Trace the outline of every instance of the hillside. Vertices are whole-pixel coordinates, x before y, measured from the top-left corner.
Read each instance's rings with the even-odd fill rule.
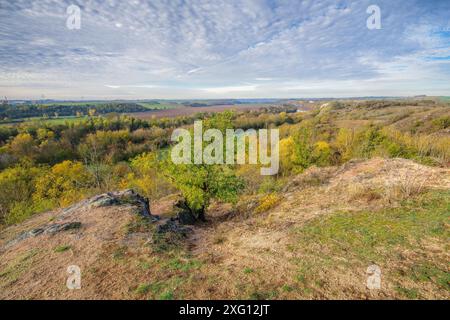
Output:
[[[450,299],[448,252],[450,198],[450,169],[425,166],[410,160],[374,158],[370,160],[352,160],[343,165],[323,168],[311,167],[302,174],[290,177],[282,191],[276,194],[244,196],[236,206],[214,203],[209,209],[207,222],[193,226],[182,226],[172,220],[177,194],[171,195],[151,204],[151,212],[160,218],[148,215],[145,199],[130,191],[102,195],[83,201],[68,208],[35,215],[24,222],[4,229],[0,234],[0,299],[222,299],[342,299],[388,299],[397,298]],[[82,290],[68,290],[65,285],[69,265],[79,265],[82,273]],[[367,267],[377,264],[382,270],[382,286],[380,290],[366,289]]]

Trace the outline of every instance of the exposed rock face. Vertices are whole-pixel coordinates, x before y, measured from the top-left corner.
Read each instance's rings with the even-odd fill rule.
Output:
[[[137,209],[137,214],[149,219],[153,222],[159,221],[159,217],[151,214],[149,200],[132,190],[123,190],[125,191],[110,192],[98,195],[88,199],[79,202],[63,210],[57,219],[58,223],[48,224],[22,233],[13,240],[8,243],[7,246],[13,245],[23,240],[45,234],[52,235],[60,232],[78,229],[82,226],[81,222],[62,222],[74,212],[88,210],[101,207],[125,205],[129,205]]]
[[[143,216],[149,218],[153,221],[158,221],[160,217],[152,215],[150,210],[149,199],[143,197],[137,193],[133,190],[130,189],[128,190],[113,192],[104,193],[82,201],[67,208],[62,212],[61,217],[63,218],[68,215],[75,211],[80,210],[87,210],[95,208],[118,205],[126,205],[126,204],[134,206],[139,209],[138,213]]]
[[[80,214],[98,208],[116,206],[129,206],[133,212],[147,219],[153,223],[157,223],[155,231],[159,235],[170,234],[180,236],[185,238],[194,231],[185,225],[193,225],[205,216],[200,212],[194,212],[187,206],[185,201],[181,200],[176,203],[175,207],[178,211],[176,218],[165,219],[161,220],[159,216],[152,215],[150,208],[149,200],[132,190],[125,190],[123,191],[109,192],[86,199],[60,211],[56,218],[55,222],[43,225],[33,229],[22,232],[5,246],[9,247],[23,240],[36,237],[43,235],[54,235],[58,233],[80,229],[84,224]]]
[[[69,222],[65,223],[56,223],[33,229],[29,231],[22,233],[16,238],[10,242],[9,242],[7,246],[13,245],[23,240],[41,235],[48,234],[52,235],[60,232],[78,229],[81,227],[81,222]]]

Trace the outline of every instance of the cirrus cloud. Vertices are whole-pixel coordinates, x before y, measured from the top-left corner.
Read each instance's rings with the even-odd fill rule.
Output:
[[[415,94],[450,95],[450,31],[448,19],[450,3],[444,0],[430,2],[415,0],[398,2],[383,0],[376,1],[282,0],[210,1],[157,0],[109,1],[0,0],[0,94],[13,98],[34,98],[42,96],[67,99],[88,98],[225,98],[350,96],[365,95],[411,95]],[[82,26],[80,30],[66,29],[66,7],[76,3],[81,9]],[[368,30],[366,26],[367,7],[375,3],[381,8],[382,30]]]

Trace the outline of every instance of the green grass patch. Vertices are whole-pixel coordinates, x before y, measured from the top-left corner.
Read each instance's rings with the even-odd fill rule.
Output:
[[[141,284],[136,288],[135,292],[136,294],[141,295],[147,294],[151,289],[151,284]]]
[[[177,271],[188,272],[194,269],[197,269],[203,264],[199,261],[194,259],[190,260],[184,260],[177,258],[173,258],[175,259],[172,259],[168,262],[167,267],[171,270]]]
[[[399,286],[394,289],[399,293],[399,294],[408,299],[419,299],[420,297],[419,291],[417,289],[413,288],[411,289]]]
[[[152,263],[151,263],[147,261],[139,261],[138,263],[138,267],[143,270],[148,270],[152,267]]]
[[[67,251],[71,249],[71,246],[69,245],[59,245],[61,246],[57,246],[54,250],[54,252],[59,253],[61,253]]]
[[[424,263],[415,265],[412,268],[410,276],[414,281],[421,282],[431,282],[445,289],[450,292],[450,273],[434,265],[429,262]]]
[[[162,110],[179,108],[181,106],[177,105],[168,103],[156,103],[146,102],[145,102],[138,103],[138,104],[150,110]]]
[[[23,274],[27,272],[32,265],[36,256],[40,252],[36,249],[33,249],[19,256],[14,260],[8,264],[8,265],[4,270],[0,271],[0,288],[5,287],[17,281]]]
[[[417,245],[426,237],[448,238],[449,232],[446,227],[450,217],[450,191],[429,192],[416,199],[404,201],[401,207],[395,208],[388,208],[375,212],[366,211],[358,212],[341,212],[316,219],[297,231],[298,237],[303,247],[315,248],[327,248],[330,254],[336,256],[347,256],[351,255],[365,262],[376,261],[382,261],[391,254],[391,249],[397,246],[411,247]]]
[[[254,269],[248,267],[246,268],[242,271],[246,274],[250,274],[254,272]]]
[[[146,296],[151,299],[164,300],[173,300],[175,297],[175,291],[186,281],[183,278],[175,276],[168,279],[154,282],[150,283],[141,284],[134,290],[135,294],[142,296]]]
[[[281,290],[284,292],[291,292],[295,289],[293,287],[286,284],[282,286]]]
[[[298,266],[298,271],[293,280],[306,295],[315,294],[328,286],[332,286],[333,281],[326,277],[327,271],[337,274],[364,270],[373,263],[392,267],[384,273],[384,281],[393,283],[397,294],[401,297],[412,299],[430,296],[430,283],[435,292],[441,294],[450,291],[450,274],[447,267],[448,262],[438,256],[431,260],[423,255],[431,240],[444,246],[450,237],[448,226],[450,221],[450,191],[430,191],[419,196],[401,202],[399,207],[387,208],[375,211],[339,212],[316,218],[300,228],[294,230],[293,252],[300,254],[292,259],[292,263]],[[414,283],[414,287],[410,288],[411,279]]]
[[[159,300],[174,300],[175,296],[174,298],[174,292],[170,290],[168,291],[167,291],[159,295]]]

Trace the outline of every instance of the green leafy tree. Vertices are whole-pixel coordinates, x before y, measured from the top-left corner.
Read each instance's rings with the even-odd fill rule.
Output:
[[[168,155],[164,160],[160,162],[160,167],[163,174],[181,193],[187,206],[195,217],[200,220],[205,220],[206,211],[212,199],[230,203],[235,203],[241,190],[243,190],[244,186],[243,180],[236,175],[233,166],[222,164],[175,164]],[[227,129],[231,129],[233,113],[226,112],[222,114],[217,114],[204,122],[203,130],[205,131],[211,128],[221,130],[223,134]]]
[[[307,127],[303,127],[298,130],[294,135],[294,151],[293,149],[295,155],[294,160],[294,164],[304,169],[308,168],[313,162],[312,155],[314,147],[311,142],[312,136],[311,130]]]

